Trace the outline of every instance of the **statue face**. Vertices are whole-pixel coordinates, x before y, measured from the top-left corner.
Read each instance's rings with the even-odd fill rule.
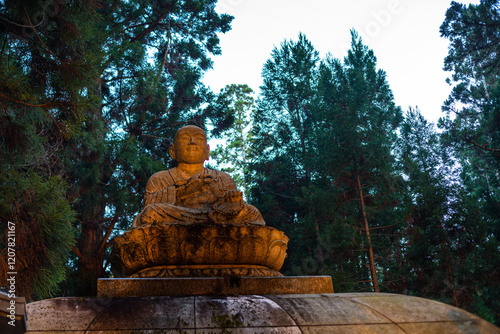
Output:
[[[173,159],[180,163],[195,164],[203,163],[206,159],[208,161],[209,149],[205,132],[201,128],[189,125],[191,126],[186,126],[178,130],[174,138],[174,142],[170,149],[170,154]]]

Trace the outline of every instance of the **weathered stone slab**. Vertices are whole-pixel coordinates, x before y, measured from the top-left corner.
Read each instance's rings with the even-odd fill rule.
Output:
[[[225,329],[227,328],[221,329],[197,329],[196,333],[199,334],[229,334],[227,333],[236,334],[302,334],[300,328],[296,327],[258,327],[254,328],[233,328]]]
[[[146,298],[125,298],[119,301],[119,305],[113,304],[108,307],[100,313],[98,318],[89,326],[89,331],[100,331],[121,329],[138,330],[153,330],[160,328],[174,329],[195,328],[194,319],[194,297],[180,297],[176,298],[170,297],[150,297]]]
[[[406,295],[390,294],[355,294],[336,294],[337,297],[346,299],[364,306],[374,309],[380,314],[386,316],[396,323],[407,322],[417,323],[428,322],[472,321],[480,319],[458,308],[451,308],[449,305],[439,302],[417,297],[408,298]]]
[[[70,333],[85,330],[100,313],[113,302],[113,299],[103,298],[90,298],[68,297],[63,297],[44,300],[33,303],[27,304],[28,322],[28,331],[38,331],[42,332],[49,331],[61,331]]]
[[[102,297],[135,297],[158,296],[229,295],[265,295],[333,293],[333,288],[331,277],[327,276],[309,276],[307,277],[230,277],[208,278],[135,278],[113,279],[99,279],[98,284],[98,295]]]
[[[287,295],[267,296],[283,308],[289,310],[291,316],[296,320],[297,324],[305,326],[319,325],[326,326],[331,325],[360,324],[364,324],[368,323],[373,324],[391,324],[390,320],[382,316],[375,311],[363,305],[355,303],[345,299],[335,298],[337,294],[332,295]]]
[[[261,296],[252,295],[248,296],[227,296],[215,297],[208,299],[196,299],[196,319],[198,328],[214,329],[224,327],[240,328],[241,327],[250,328],[261,327],[297,327],[295,321],[290,317],[286,311],[273,301]]]
[[[392,324],[360,324],[356,325],[340,325],[330,326],[326,325],[312,326],[301,326],[302,334],[323,334],[327,333],[344,334],[350,334],[354,333],[359,334],[372,334],[376,333],[385,334],[400,334],[411,333],[409,332],[405,332],[396,325]],[[444,331],[439,333],[445,333]]]
[[[417,334],[440,333],[465,333],[496,334],[500,333],[500,329],[492,326],[490,327],[484,326],[480,322],[476,321],[457,321],[451,322],[434,322],[412,323],[404,323],[399,326],[407,333]]]
[[[26,305],[24,297],[15,297],[4,292],[0,292],[0,333],[4,333],[21,334],[26,332]]]
[[[85,333],[114,334],[199,333],[210,334],[220,333],[247,334],[261,333],[270,334],[294,334],[305,333],[309,334],[338,333],[408,333],[417,334],[500,333],[500,329],[480,318],[460,309],[444,304],[416,297],[378,293],[366,294],[266,295],[165,297],[65,298],[50,299],[27,304],[28,334],[81,334]],[[412,307],[417,307],[414,311],[407,311]]]

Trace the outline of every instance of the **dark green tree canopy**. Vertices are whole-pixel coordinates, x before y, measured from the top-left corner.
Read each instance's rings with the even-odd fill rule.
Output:
[[[211,131],[212,135],[216,137],[224,138],[224,144],[218,144],[216,148],[211,148],[211,156],[225,172],[229,172],[240,190],[247,191],[248,185],[245,180],[245,175],[248,174],[248,163],[253,157],[250,147],[252,138],[250,114],[254,112],[255,105],[254,92],[248,85],[240,85],[232,84],[227,86],[220,91],[214,104],[214,108],[219,115],[225,115],[226,121],[220,123],[220,126],[215,128]],[[229,123],[232,123],[231,127],[219,130]]]
[[[263,66],[261,91],[256,101],[247,85],[228,85],[216,95],[202,84],[203,73],[212,67],[211,56],[220,54],[219,35],[228,31],[233,17],[217,13],[215,0],[116,1],[0,0],[0,242],[0,280],[5,282],[8,221],[16,224],[19,292],[35,300],[56,295],[95,295],[97,277],[107,277],[108,249],[116,235],[129,227],[140,206],[146,181],[153,173],[173,166],[167,152],[176,129],[186,124],[196,124],[227,145],[214,149],[214,155],[230,162],[230,170],[247,191],[248,201],[257,206],[267,223],[284,231],[291,238],[283,273],[290,275],[332,275],[336,292],[377,290],[423,296],[457,305],[498,324],[500,305],[499,243],[500,237],[500,90],[499,77],[500,14],[499,1],[484,0],[468,5],[452,2],[439,32],[451,42],[444,69],[450,72],[451,94],[443,106],[446,115],[439,121],[440,133],[414,108],[404,115],[396,104],[384,71],[378,68],[375,55],[353,30],[350,49],[344,59],[322,58],[304,34],[276,46]]]
[[[183,124],[194,123],[203,127],[208,117],[216,125],[224,119],[207,107],[215,97],[201,82],[202,74],[212,66],[210,56],[220,54],[218,34],[229,31],[232,16],[215,12],[216,0],[148,1],[108,1],[90,2],[25,0],[3,2],[0,8],[1,50],[0,93],[1,107],[0,122],[3,165],[8,167],[7,176],[34,170],[42,179],[40,187],[54,174],[67,181],[57,183],[57,192],[73,208],[75,214],[69,214],[61,223],[73,222],[77,237],[72,248],[74,254],[70,261],[70,276],[79,281],[66,293],[87,295],[95,293],[96,278],[106,276],[105,265],[110,238],[119,231],[114,227],[127,228],[140,207],[141,196],[148,176],[172,163],[167,153],[173,133]]]
[[[477,5],[463,5],[453,1],[446,14],[446,18],[441,27],[441,35],[450,40],[449,53],[445,60],[444,69],[452,72],[452,79],[456,84],[443,108],[449,116],[441,120],[441,126],[447,129],[449,140],[460,147],[471,146],[478,150],[493,152],[497,161],[500,156],[499,107],[500,86],[499,82],[500,68],[500,5],[498,1],[490,0],[483,0]]]

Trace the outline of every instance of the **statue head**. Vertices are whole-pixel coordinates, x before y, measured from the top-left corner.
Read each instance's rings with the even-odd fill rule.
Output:
[[[178,130],[175,135],[173,143],[170,147],[169,152],[171,157],[179,163],[194,164],[203,164],[204,161],[209,159],[209,146],[207,143],[206,133],[199,127],[192,125],[187,125]]]

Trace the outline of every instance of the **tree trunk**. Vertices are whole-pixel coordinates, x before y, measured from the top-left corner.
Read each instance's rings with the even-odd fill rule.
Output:
[[[459,304],[456,292],[455,283],[455,281],[450,263],[450,259],[448,251],[447,242],[443,240],[443,245],[445,252],[446,256],[445,265],[448,271],[450,286],[449,286],[452,292],[453,297],[455,306],[459,308]]]
[[[322,248],[319,242],[316,248],[317,252],[317,256],[321,266],[321,269],[325,268],[324,267],[324,256]],[[317,219],[318,218],[314,218],[314,222],[316,233],[316,239],[319,240],[320,232],[319,225]]]
[[[89,296],[93,296],[97,295],[97,279],[103,276],[104,272],[103,268],[104,256],[104,251],[99,254],[98,250],[103,238],[103,232],[98,223],[90,221],[88,222],[83,222],[81,228],[82,228],[78,243],[78,248],[79,252],[78,257],[78,268],[77,275],[78,279],[77,292],[78,295]]]
[[[449,275],[450,285],[452,292],[454,300],[455,305],[458,309],[459,305],[455,287],[454,279],[451,267],[448,262],[447,264],[448,270]]]
[[[77,290],[78,295],[88,296],[97,294],[97,279],[104,276],[105,272],[103,267],[105,250],[102,246],[106,241],[105,230],[106,187],[104,186],[109,180],[110,174],[105,172],[106,166],[102,157],[105,152],[87,142],[82,142],[81,146],[83,153],[80,158],[86,162],[84,169],[77,171],[76,179],[84,185],[79,190],[79,195],[82,199],[77,211],[79,220],[81,224],[81,231],[77,245],[76,253],[78,257],[77,272],[78,283]],[[104,142],[107,130],[103,124],[102,106],[100,105],[87,111],[86,130],[91,138]],[[95,86],[89,87],[89,92],[101,99],[101,90],[100,79],[96,79]],[[99,164],[98,169],[99,171],[97,177],[92,170],[95,164]]]
[[[376,292],[380,292],[378,282],[375,266],[374,259],[373,250],[371,241],[370,230],[368,222],[365,208],[364,197],[359,176],[359,174],[356,161],[354,161],[355,171],[357,183],[358,190],[360,199],[362,214],[364,225],[368,246],[369,263],[374,291]]]

